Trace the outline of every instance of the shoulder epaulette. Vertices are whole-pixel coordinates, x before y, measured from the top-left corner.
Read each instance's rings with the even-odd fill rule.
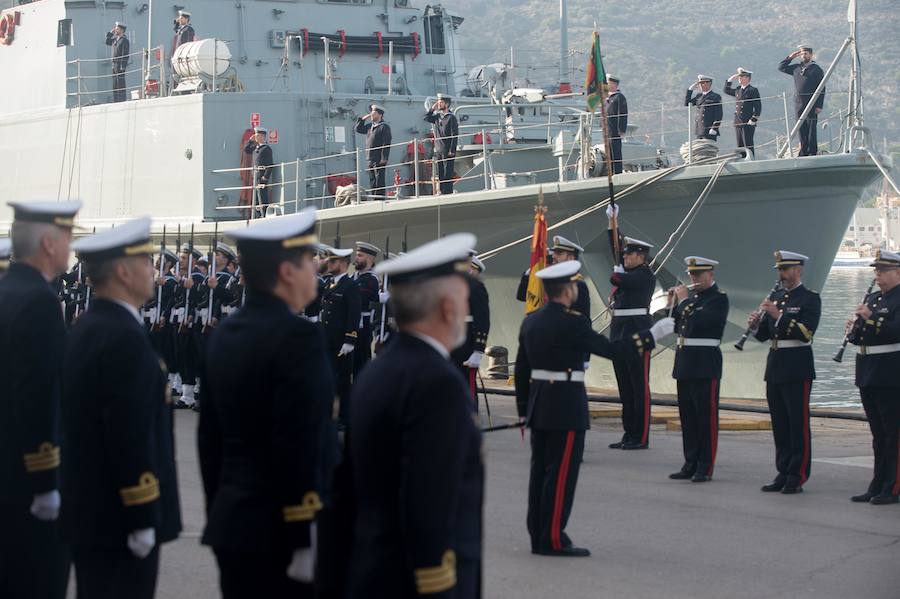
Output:
[[[565,311],[566,313],[577,316],[583,316],[581,312],[578,311],[573,309],[567,308]]]
[[[572,278],[572,280],[579,281],[583,281],[584,279],[584,277],[579,273]]]

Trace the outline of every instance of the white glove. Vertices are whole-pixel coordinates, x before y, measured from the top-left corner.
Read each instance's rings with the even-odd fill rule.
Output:
[[[622,274],[626,272],[624,267],[620,264],[616,264],[613,269],[614,273],[617,273]]]
[[[654,339],[654,341],[658,343],[660,339],[672,334],[674,332],[675,322],[673,317],[667,317],[658,321],[650,327],[650,332]]]
[[[355,347],[353,344],[345,343],[341,347],[338,356],[342,356],[347,355],[354,351]]]
[[[127,540],[127,545],[131,552],[137,557],[141,559],[146,558],[151,552],[156,544],[155,528],[147,528],[135,531],[129,534]]]
[[[606,209],[606,214],[609,219],[617,218],[619,213],[619,206],[610,204]]]
[[[311,583],[314,578],[314,552],[312,548],[295,549],[291,561],[286,570],[287,576],[293,580],[303,583]]]
[[[476,369],[480,368],[480,365],[483,357],[483,353],[479,351],[474,351],[471,355],[463,364],[470,368]]]
[[[717,133],[714,128],[713,130],[712,128],[710,129],[709,130],[709,135],[717,135]]]
[[[390,295],[389,291],[382,291],[384,292],[379,292],[378,297],[380,304],[384,304],[388,303],[390,296]]]
[[[31,514],[39,520],[46,521],[53,521],[57,520],[61,502],[59,490],[54,490],[49,492],[35,495],[34,496],[30,509]]]
[[[590,363],[589,361],[585,361],[583,364],[583,370],[586,371],[589,369]]]

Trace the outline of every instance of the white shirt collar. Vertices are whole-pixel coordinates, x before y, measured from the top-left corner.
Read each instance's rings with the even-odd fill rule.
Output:
[[[739,87],[743,90],[744,90],[750,85],[748,84],[746,85],[742,85]]]
[[[449,351],[440,343],[432,337],[420,332],[412,331],[408,331],[409,334],[421,340],[430,346],[445,359],[449,359],[450,355]]]
[[[343,277],[347,274],[346,272],[338,275],[334,275],[332,281],[335,284]]]
[[[138,311],[134,306],[124,301],[118,299],[114,299],[110,298],[110,301],[114,302],[127,310],[135,319],[139,324],[144,325],[143,320]]]

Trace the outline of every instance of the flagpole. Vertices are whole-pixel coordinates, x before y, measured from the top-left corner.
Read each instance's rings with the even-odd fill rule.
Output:
[[[601,84],[601,97],[600,102],[602,125],[602,131],[604,140],[605,160],[607,173],[608,189],[610,206],[615,209],[616,205],[615,201],[613,179],[613,170],[610,141],[608,135],[608,124],[605,107],[605,101],[608,95],[607,89],[607,81],[604,80]],[[620,250],[617,218],[615,216],[610,220],[612,232],[613,254],[614,264],[620,264]],[[596,42],[599,38],[596,29],[594,31],[595,37],[591,42]]]

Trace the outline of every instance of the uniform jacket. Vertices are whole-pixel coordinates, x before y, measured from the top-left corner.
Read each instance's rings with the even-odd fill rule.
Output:
[[[175,539],[181,529],[175,458],[172,403],[165,367],[153,348],[143,326],[126,308],[112,301],[97,298],[73,327],[65,358],[64,376],[66,383],[62,400],[63,422],[62,503],[60,522],[63,537],[74,546],[125,548],[127,536],[131,531],[154,527],[158,544]]]
[[[811,98],[816,89],[824,77],[824,73],[820,66],[811,60],[807,65],[799,64],[791,64],[791,58],[785,58],[779,65],[778,70],[793,77],[795,85],[795,105],[798,111],[802,111]],[[825,90],[824,88],[813,107],[820,108],[824,107]]]
[[[107,32],[105,44],[112,47],[112,69],[113,73],[125,73],[129,61],[130,43],[127,37],[123,36],[119,37],[111,32]]]
[[[849,341],[855,345],[874,346],[900,343],[900,285],[885,293],[879,290],[867,296],[864,302],[873,312],[869,319],[854,328],[849,337]],[[856,385],[862,387],[900,387],[900,352],[879,354],[856,354]]]
[[[698,137],[707,136],[710,129],[714,129],[717,137],[719,134],[719,129],[723,116],[722,100],[720,95],[713,91],[703,94],[693,95],[693,90],[688,89],[685,98],[685,106],[692,105],[697,108],[697,115],[695,119],[695,135]]]
[[[698,293],[692,293],[675,307],[673,314],[675,321],[675,332],[678,337],[708,339],[721,339],[726,325],[729,308],[729,301],[726,295],[714,284],[707,289]],[[711,379],[720,379],[722,375],[722,355],[720,347],[692,346],[676,346],[676,351],[673,369],[673,378],[680,380]]]
[[[0,500],[11,502],[30,502],[33,495],[57,489],[60,460],[60,387],[61,369],[66,340],[66,330],[57,296],[39,271],[23,263],[13,262],[0,282]]]
[[[176,49],[181,45],[189,42],[193,42],[195,38],[195,32],[193,28],[189,23],[182,26],[176,22],[174,28],[175,32],[174,47]]]
[[[469,316],[467,320],[467,333],[465,342],[451,353],[451,360],[460,365],[468,359],[474,351],[485,352],[486,343],[490,329],[490,309],[488,292],[483,282],[475,277],[469,277]]]
[[[429,110],[425,116],[424,120],[434,125],[436,136],[434,144],[435,154],[443,157],[456,155],[459,131],[457,117],[451,112],[442,113]]]
[[[778,320],[773,320],[766,312],[763,316],[755,336],[759,341],[782,340],[791,340],[811,342],[818,326],[821,314],[821,299],[818,293],[809,290],[801,284],[793,290],[785,291],[776,302],[782,313]],[[765,381],[772,383],[788,383],[815,379],[812,346],[790,348],[770,349],[765,372]]]
[[[330,352],[337,352],[344,343],[355,345],[358,337],[358,328],[361,314],[359,289],[355,281],[349,275],[345,274],[336,282],[332,280],[326,287],[322,300],[322,315],[321,319],[325,334],[326,349]]]
[[[421,594],[442,599],[456,597],[452,584],[457,560],[481,560],[483,485],[482,443],[471,396],[458,369],[422,339],[401,332],[361,374],[351,402],[351,459],[358,502],[349,577],[350,598],[397,599],[417,597]]]
[[[607,120],[608,135],[612,137],[620,137],[624,136],[627,130],[628,116],[628,110],[626,98],[619,90],[610,94],[605,101],[605,108]]]
[[[318,320],[321,314],[322,306],[322,301],[326,288],[327,283],[324,277],[317,274],[317,297],[304,309],[304,314],[307,318]]]
[[[361,117],[357,117],[355,131],[360,134],[366,134],[366,147],[367,159],[369,163],[387,163],[389,158],[391,141],[392,139],[390,126],[382,120],[377,124],[364,121]]]
[[[274,169],[271,167],[274,163],[272,147],[267,144],[257,144],[252,138],[245,147],[244,151],[252,156],[252,166],[255,168],[264,167],[257,175],[257,181],[261,184],[267,184],[271,182]]]
[[[357,285],[360,298],[361,317],[359,323],[359,330],[367,329],[371,330],[372,323],[375,310],[380,307],[378,296],[380,288],[380,282],[372,270],[359,273],[355,273],[353,278]]]
[[[758,89],[751,85],[747,85],[746,88],[736,87],[732,87],[731,82],[726,80],[724,91],[727,94],[736,98],[734,117],[733,123],[737,125],[755,124],[761,114],[761,108],[762,106]]]

